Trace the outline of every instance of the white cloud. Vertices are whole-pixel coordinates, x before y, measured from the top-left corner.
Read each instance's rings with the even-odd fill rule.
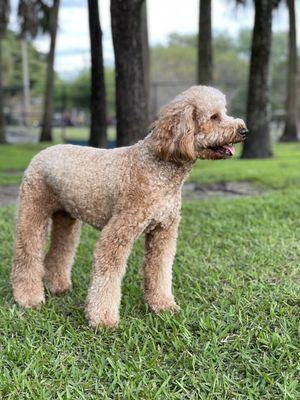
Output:
[[[191,33],[196,32],[198,20],[198,0],[187,0],[183,2],[182,0],[172,0],[174,1],[167,0],[163,1],[159,0],[150,0],[148,3],[148,14],[150,43],[156,43],[164,41],[170,33],[174,32],[181,33]]]

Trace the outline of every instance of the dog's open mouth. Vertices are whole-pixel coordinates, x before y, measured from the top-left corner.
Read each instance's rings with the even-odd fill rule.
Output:
[[[209,147],[210,150],[214,152],[223,156],[230,157],[234,155],[235,153],[235,149],[233,145],[231,144],[225,144],[227,145],[213,147]]]

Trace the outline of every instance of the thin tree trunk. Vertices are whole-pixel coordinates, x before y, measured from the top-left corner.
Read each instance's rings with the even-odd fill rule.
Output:
[[[199,21],[198,48],[198,58],[197,79],[199,84],[208,85],[212,83],[213,79],[213,66],[212,43],[211,3],[211,0],[200,0]]]
[[[4,110],[4,98],[3,79],[3,63],[2,54],[3,40],[4,39],[0,38],[0,143],[2,144],[6,143],[5,125]]]
[[[91,44],[91,121],[89,145],[95,147],[101,147],[105,148],[107,145],[106,118],[106,99],[104,75],[102,39],[102,33],[99,14],[98,0],[88,0],[89,14],[90,46]]]
[[[270,121],[270,103],[269,99],[270,81],[270,58],[272,34],[272,19],[273,1],[269,0],[255,0],[255,20],[253,32],[250,69],[248,91],[247,114],[247,125],[250,133],[248,138],[243,147],[242,158],[268,158],[273,156],[272,150],[269,123]]]
[[[28,120],[30,116],[30,84],[29,75],[28,54],[28,43],[26,37],[21,38],[22,60],[22,69],[23,87],[24,117],[24,125],[28,127]]]
[[[147,8],[147,3],[148,2],[144,1],[142,7],[141,14],[142,34],[142,40],[143,56],[144,76],[144,80],[146,100],[146,109],[147,117],[150,118],[150,56],[148,36],[148,31]]]
[[[300,131],[298,118],[297,111],[298,104],[298,100],[297,63],[297,54],[296,31],[295,1],[296,0],[287,0],[287,2],[289,13],[289,48],[288,67],[287,92],[286,113],[285,126],[283,136],[281,137],[281,141],[299,141]]]
[[[53,0],[53,5],[50,11],[50,48],[48,56],[47,67],[46,82],[46,86],[44,106],[44,111],[42,127],[40,139],[41,142],[48,141],[52,141],[52,130],[53,108],[54,72],[54,63],[57,31],[58,13],[60,0]]]
[[[141,17],[142,7],[145,0],[111,0],[111,16],[112,32],[115,56],[116,74],[116,100],[117,122],[117,146],[129,145],[134,143],[145,136],[148,124],[147,107],[144,72],[143,57],[142,34],[142,19]]]

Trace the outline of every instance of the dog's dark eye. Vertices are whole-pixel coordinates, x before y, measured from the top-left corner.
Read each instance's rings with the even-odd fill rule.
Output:
[[[218,114],[214,114],[211,116],[211,120],[216,120],[220,117],[219,116]]]

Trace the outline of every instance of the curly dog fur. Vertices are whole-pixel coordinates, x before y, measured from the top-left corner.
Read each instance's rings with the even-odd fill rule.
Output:
[[[172,264],[176,249],[177,230],[180,218],[181,198],[181,187],[192,168],[197,158],[210,159],[221,159],[230,157],[234,151],[232,145],[245,139],[246,127],[242,120],[227,116],[225,96],[218,89],[202,86],[194,86],[181,94],[161,110],[147,137],[132,146],[108,150],[68,145],[57,145],[42,151],[34,157],[24,175],[20,192],[20,202],[15,241],[12,281],[14,298],[21,305],[28,308],[37,308],[45,301],[43,281],[53,294],[63,294],[71,289],[71,268],[79,238],[81,220],[103,231],[95,247],[92,278],[86,302],[86,315],[91,326],[117,326],[119,319],[119,306],[121,298],[121,284],[129,254],[135,239],[145,233],[145,252],[143,264],[144,298],[154,312],[179,309],[172,294]],[[52,219],[51,246],[45,258],[44,253],[48,224]]]

